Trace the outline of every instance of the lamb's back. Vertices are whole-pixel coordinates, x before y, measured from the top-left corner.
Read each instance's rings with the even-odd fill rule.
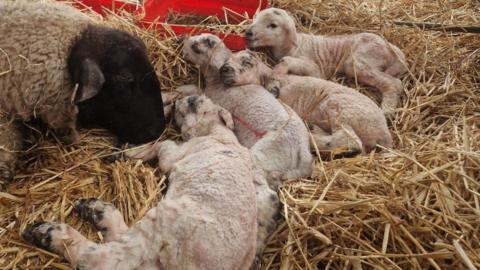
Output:
[[[235,132],[241,144],[249,148],[259,140],[260,138],[253,133],[251,128],[261,133],[277,130],[286,124],[291,118],[284,105],[279,102],[276,98],[263,87],[258,85],[250,84],[251,85],[236,86],[226,89],[211,96],[212,100],[231,112],[235,123]]]
[[[193,142],[206,147],[193,147],[182,160],[176,163],[170,174],[170,185],[165,199],[174,202],[182,206],[175,223],[162,228],[169,231],[168,235],[178,236],[189,235],[186,239],[182,237],[169,239],[174,245],[164,251],[165,257],[171,258],[175,254],[190,254],[193,260],[212,265],[217,265],[219,269],[231,269],[232,265],[238,265],[238,261],[243,259],[242,254],[254,249],[256,232],[256,215],[255,192],[253,182],[253,166],[250,159],[248,150],[241,146],[225,145],[209,138],[195,138]],[[176,267],[181,263],[177,261]]]

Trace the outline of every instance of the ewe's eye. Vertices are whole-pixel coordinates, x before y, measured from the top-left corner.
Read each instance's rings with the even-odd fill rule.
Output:
[[[114,80],[121,82],[130,83],[134,82],[134,76],[130,74],[116,74],[118,75],[114,75]]]
[[[270,28],[275,29],[277,26],[277,24],[273,23],[272,23],[267,26]]]

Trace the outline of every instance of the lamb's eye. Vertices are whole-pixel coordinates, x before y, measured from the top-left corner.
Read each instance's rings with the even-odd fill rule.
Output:
[[[267,26],[270,28],[275,29],[277,26],[277,24],[273,23],[272,23]]]
[[[208,38],[207,37],[206,42],[206,43],[209,48],[213,48],[216,44],[216,41],[212,40]]]
[[[252,66],[252,62],[249,60],[243,60],[242,62],[242,66]]]

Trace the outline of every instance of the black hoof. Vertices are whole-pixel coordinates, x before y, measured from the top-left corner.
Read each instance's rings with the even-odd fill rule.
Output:
[[[280,93],[280,91],[279,87],[276,87],[276,86],[272,88],[268,91],[276,98],[278,98]]]
[[[350,158],[354,157],[362,153],[361,149],[354,148],[344,152],[340,153],[334,155],[334,159],[346,158]]]
[[[102,221],[104,215],[104,211],[106,204],[99,200],[95,198],[89,198],[87,199],[81,199],[76,202],[74,206],[75,211],[79,214],[81,218],[91,223],[99,230],[106,230],[98,224]]]
[[[14,178],[14,174],[10,169],[6,168],[0,168],[0,181],[3,180],[5,182],[11,182]]]
[[[22,233],[22,238],[27,242],[37,247],[51,251],[51,244],[52,238],[51,233],[56,227],[56,225],[52,223],[41,221],[35,221],[34,223],[29,225]]]
[[[111,163],[115,163],[117,161],[126,161],[126,159],[123,153],[114,153],[108,156],[103,158],[103,161],[109,164]]]

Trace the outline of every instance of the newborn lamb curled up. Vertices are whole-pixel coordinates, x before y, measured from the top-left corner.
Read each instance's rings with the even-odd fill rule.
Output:
[[[235,131],[240,143],[250,149],[255,164],[264,171],[271,187],[276,188],[284,179],[296,179],[310,176],[312,168],[313,159],[309,147],[309,136],[307,128],[299,116],[289,107],[282,104],[277,100],[261,85],[244,85],[237,87],[226,87],[220,79],[220,69],[232,53],[218,37],[210,34],[202,34],[185,39],[183,50],[184,57],[191,62],[198,65],[205,78],[205,88],[204,93],[216,103],[228,110],[232,114],[235,124]]]
[[[254,180],[254,169],[248,149],[240,145],[232,130],[233,120],[228,112],[204,97],[190,96],[176,102],[175,120],[181,127],[182,137],[189,141],[179,144],[169,140],[156,144],[154,154],[158,155],[160,168],[163,172],[169,172],[169,187],[165,197],[136,224],[128,230],[119,212],[110,205],[97,200],[81,200],[76,206],[82,217],[93,222],[105,235],[106,244],[98,244],[88,240],[69,225],[46,222],[38,222],[28,227],[23,233],[24,239],[38,246],[63,255],[77,269],[104,270],[108,269],[125,270],[129,269],[186,270],[215,270],[250,269],[255,256],[257,225]]]
[[[345,75],[350,78],[354,78],[363,84],[377,88],[382,94],[382,102],[381,107],[384,113],[388,116],[392,115],[397,107],[399,98],[403,90],[402,83],[400,79],[407,71],[405,57],[401,50],[378,35],[370,33],[362,33],[338,36],[325,36],[297,33],[294,20],[286,11],[276,8],[269,8],[258,13],[255,17],[252,24],[245,33],[248,48],[265,48],[276,60],[281,62],[282,69],[291,74],[298,75],[306,75],[328,79],[337,73]]]
[[[378,145],[385,147],[392,147],[391,135],[388,129],[385,117],[380,109],[372,100],[355,90],[332,82],[317,78],[282,74],[275,69],[273,71],[260,61],[255,55],[248,51],[241,51],[231,56],[221,69],[221,75],[225,85],[263,84],[285,103],[290,106],[305,120],[314,127],[312,134],[319,150],[330,151],[337,149],[345,149],[351,155],[363,152],[364,154],[376,149]]]

